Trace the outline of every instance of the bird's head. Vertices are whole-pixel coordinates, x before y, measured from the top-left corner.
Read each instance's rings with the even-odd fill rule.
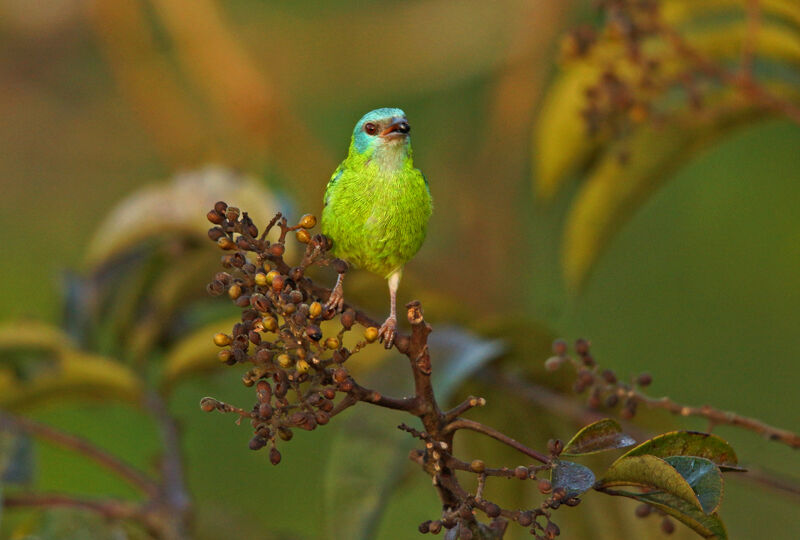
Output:
[[[410,143],[410,126],[403,110],[396,108],[381,108],[369,112],[359,120],[354,129],[350,152],[356,152],[361,155],[382,160],[392,160],[392,158],[404,158],[410,155],[411,150]]]

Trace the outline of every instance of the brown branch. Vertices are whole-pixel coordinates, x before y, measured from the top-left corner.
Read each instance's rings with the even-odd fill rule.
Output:
[[[518,378],[493,369],[485,369],[480,372],[480,380],[487,382],[506,392],[510,391],[531,404],[544,408],[549,412],[573,421],[580,425],[585,425],[607,417],[608,415],[588,408],[571,398],[558,393],[546,387],[527,381],[521,382]],[[780,491],[796,497],[800,495],[800,482],[787,478],[782,474],[777,474],[749,465],[745,465],[746,472],[732,477],[734,480],[748,482],[773,491]],[[651,438],[653,434],[641,429],[633,423],[619,419],[624,431],[640,442]]]
[[[481,433],[501,442],[523,454],[528,456],[542,463],[550,463],[549,457],[535,450],[529,448],[521,443],[490,427],[475,421],[467,419],[458,418],[447,425],[442,431],[448,433],[453,433],[460,429],[466,429]]]
[[[165,525],[170,527],[171,531],[170,537],[177,538],[185,538],[188,534],[191,500],[186,488],[180,444],[180,436],[175,420],[170,414],[161,396],[153,392],[147,396],[146,404],[150,410],[159,428],[163,445],[163,454],[161,462],[162,486],[161,500],[166,504],[168,510],[165,514],[167,518]]]
[[[469,396],[467,399],[449,411],[444,414],[443,422],[448,423],[455,419],[462,414],[472,408],[486,405],[486,400],[481,397]]]
[[[146,513],[141,505],[125,501],[108,499],[98,500],[79,498],[69,495],[53,493],[17,493],[4,495],[3,506],[8,508],[21,507],[43,507],[47,508],[58,507],[67,507],[78,508],[93,511],[109,519],[134,519],[141,520]]]
[[[391,409],[413,412],[417,406],[417,397],[398,398],[386,396],[377,391],[365,388],[359,385],[353,381],[354,388],[347,394],[355,400]],[[334,415],[332,410],[331,415]]]
[[[719,410],[707,405],[696,407],[678,404],[667,397],[657,398],[652,398],[635,390],[630,390],[624,395],[644,404],[650,408],[666,410],[674,414],[685,417],[693,416],[706,418],[713,425],[729,425],[749,430],[761,435],[770,440],[783,443],[795,449],[800,448],[800,435],[786,430],[769,425],[757,419],[739,415],[733,412]]]
[[[94,461],[125,480],[145,493],[152,497],[157,496],[160,490],[159,485],[138,469],[100,448],[88,440],[71,434],[65,433],[43,424],[25,418],[12,415],[4,411],[0,411],[0,429],[32,435],[80,454]]]

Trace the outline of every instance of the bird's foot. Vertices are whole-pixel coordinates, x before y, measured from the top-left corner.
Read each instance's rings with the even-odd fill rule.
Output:
[[[341,282],[337,281],[325,305],[325,310],[332,310],[334,314],[342,311],[344,303],[343,288]]]
[[[389,316],[380,328],[379,331],[379,339],[384,345],[386,349],[391,349],[392,346],[397,335],[397,320],[395,316]]]

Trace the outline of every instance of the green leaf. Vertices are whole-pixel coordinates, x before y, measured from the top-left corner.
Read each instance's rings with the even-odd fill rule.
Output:
[[[573,456],[589,454],[631,446],[637,443],[634,439],[623,432],[618,422],[609,418],[605,418],[586,426],[576,433],[566,445],[561,455]]]
[[[625,454],[620,460],[629,457],[644,455],[651,455],[664,458],[671,456],[692,456],[704,458],[709,460],[724,470],[729,466],[734,467],[738,464],[738,459],[734,450],[728,443],[716,435],[691,431],[675,431],[660,435],[642,443]]]
[[[646,454],[621,458],[614,463],[594,488],[610,495],[626,496],[658,507],[681,521],[706,538],[728,538],[724,527],[715,512],[720,502],[722,491],[722,481],[717,468],[711,461],[700,458],[688,457],[696,462],[684,461],[685,456],[669,456],[664,459]],[[614,489],[621,486],[630,486],[636,490]],[[673,460],[680,470],[665,459]]]
[[[700,503],[692,488],[679,472],[664,460],[658,457],[650,455],[619,458],[608,470],[595,487],[600,490],[617,486],[635,486],[651,491],[656,490],[668,493],[702,510]]]
[[[718,467],[708,459],[691,456],[671,456],[663,459],[677,470],[692,488],[699,501],[704,512],[710,514],[717,511],[721,503],[723,491],[723,482],[721,473]]]
[[[418,442],[406,433],[391,429],[392,418],[397,423],[403,420],[394,410],[366,411],[357,406],[340,421],[328,455],[329,464],[324,481],[325,527],[330,537],[358,539],[374,538],[387,499],[401,484],[409,464],[408,453]],[[438,328],[429,338],[430,353],[436,362],[436,374],[434,378],[437,398],[442,404],[447,403],[456,389],[477,370],[503,352],[504,347],[499,340],[487,341],[458,328]],[[401,395],[408,391],[405,383],[385,370],[373,369],[366,384],[388,394]],[[357,460],[353,459],[353,448],[371,449]],[[382,360],[395,361],[384,353]]]
[[[708,515],[701,510],[669,493],[661,492],[637,493],[614,490],[605,490],[604,492],[612,495],[625,496],[658,508],[677,519],[705,538],[723,540],[727,540],[728,536],[722,521],[716,513]]]
[[[551,473],[551,481],[554,488],[563,487],[567,492],[567,497],[575,497],[592,488],[595,482],[595,475],[589,468],[577,463],[566,461],[558,461]]]

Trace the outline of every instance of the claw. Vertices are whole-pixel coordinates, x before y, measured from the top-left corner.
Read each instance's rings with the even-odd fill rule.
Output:
[[[335,285],[325,305],[325,311],[333,311],[333,313],[338,313],[342,311],[344,303],[343,288],[342,282],[343,280],[343,274],[339,274]]]
[[[384,345],[386,349],[391,349],[397,334],[397,319],[393,316],[388,317],[379,330],[379,339]]]
[[[325,305],[325,310],[331,310],[335,313],[338,313],[342,311],[344,303],[343,291],[341,286],[338,286],[333,289],[329,298]]]

